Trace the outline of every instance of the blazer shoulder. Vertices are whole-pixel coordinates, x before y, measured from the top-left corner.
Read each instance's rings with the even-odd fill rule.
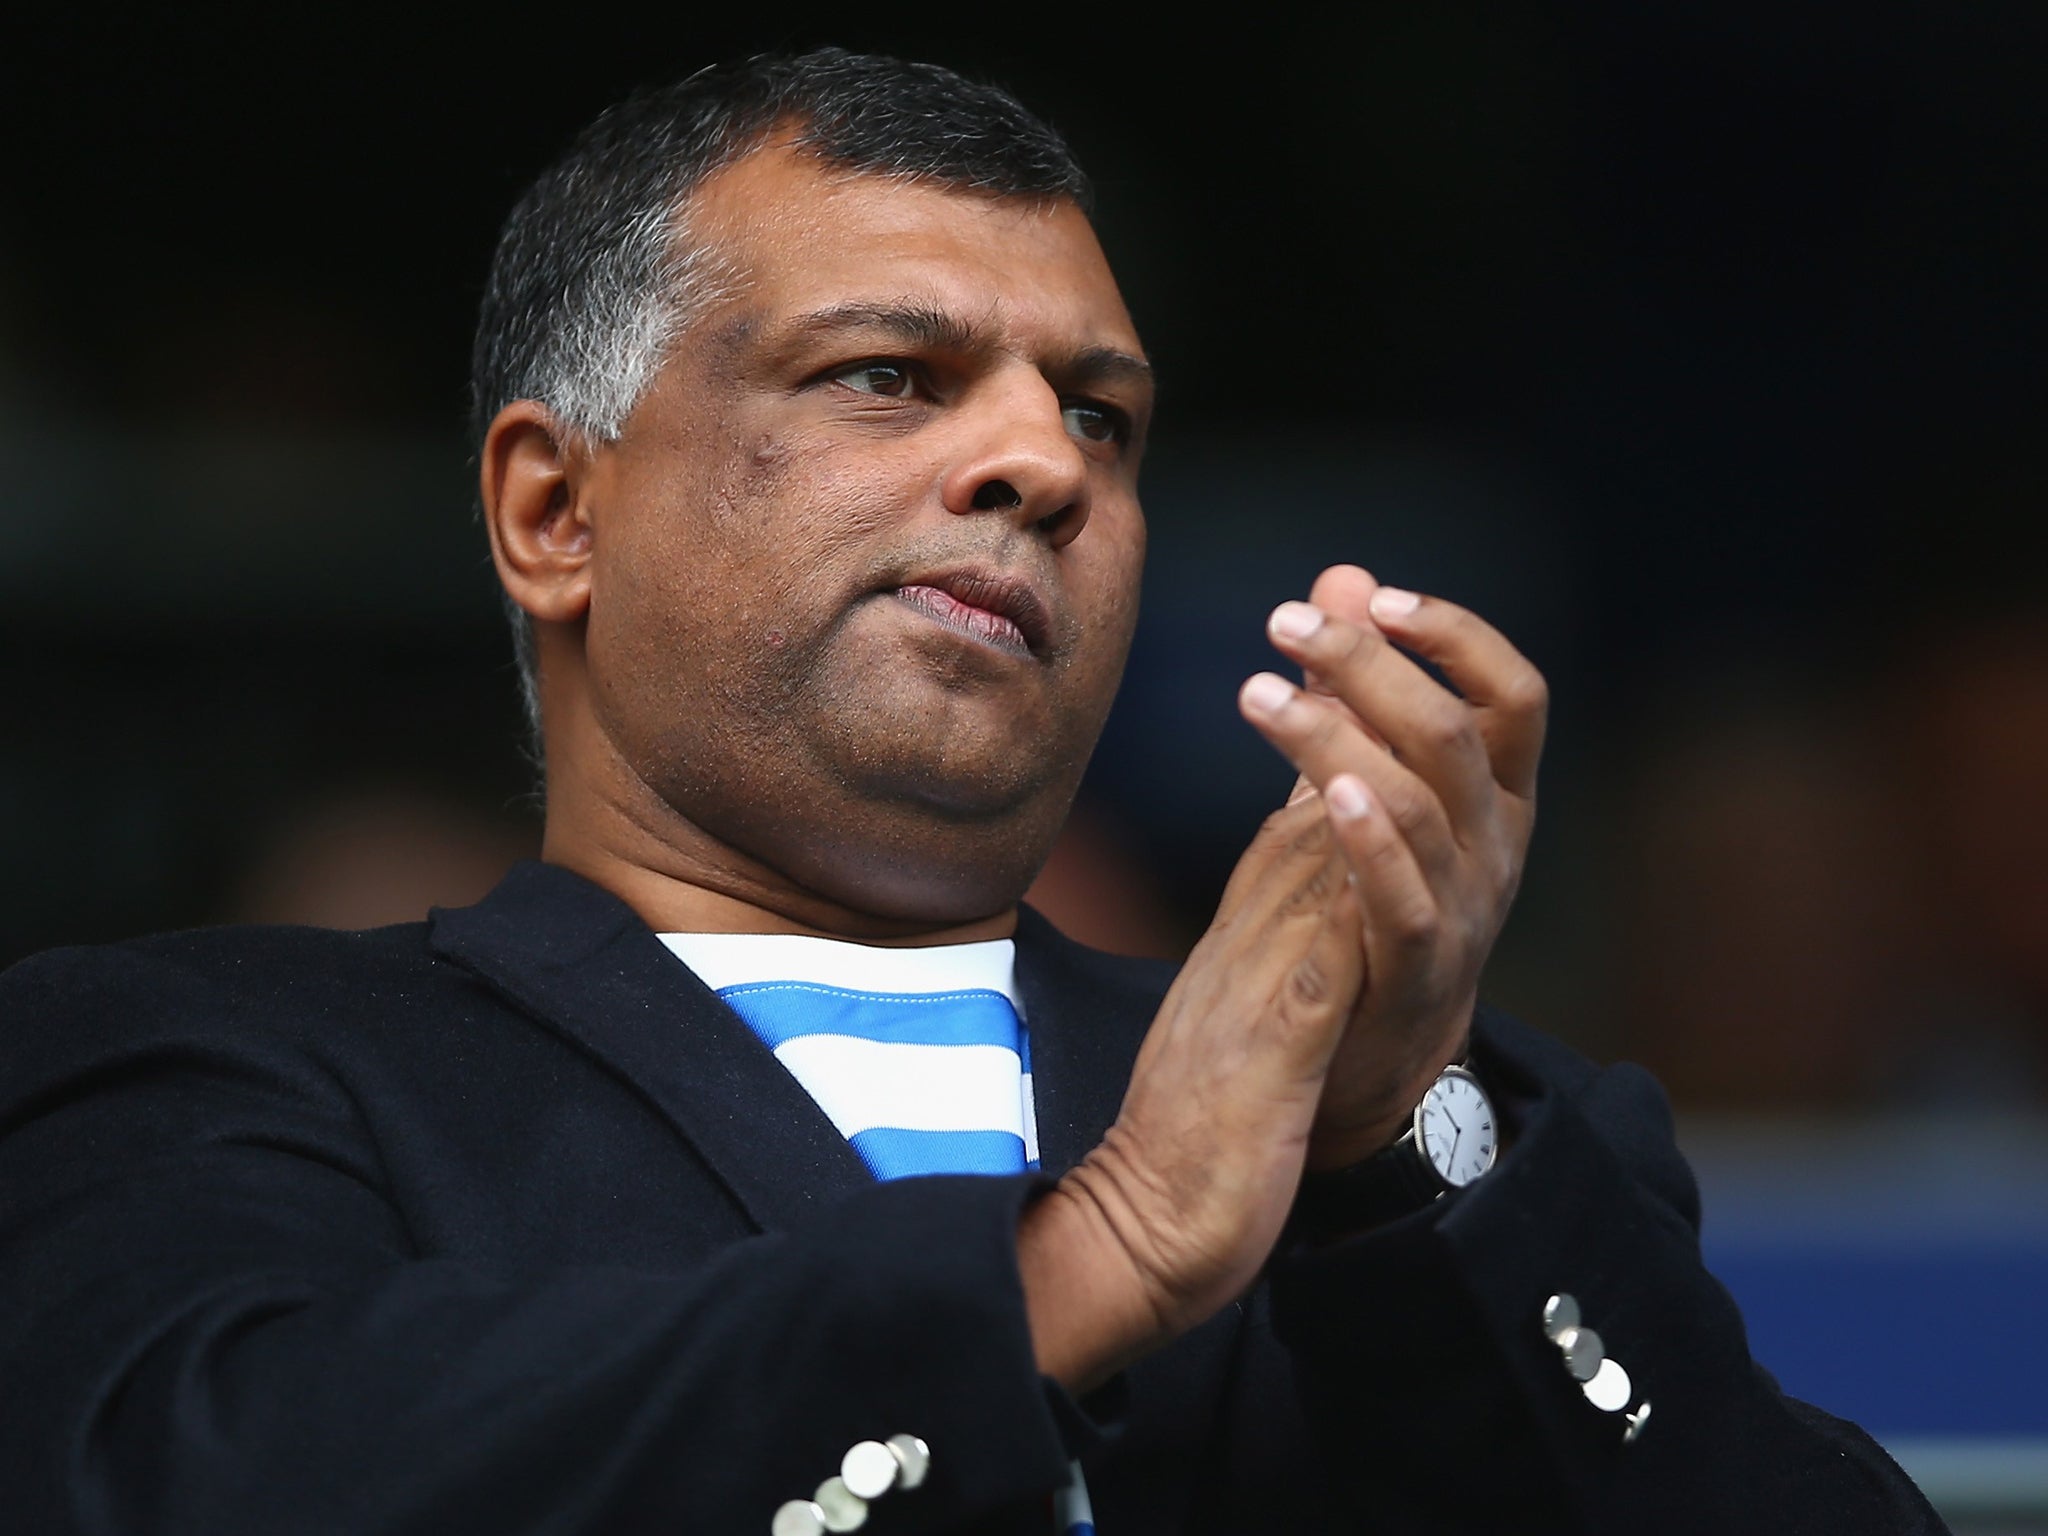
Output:
[[[85,1040],[116,1035],[131,1037],[199,1022],[215,1032],[234,1032],[238,1020],[253,1022],[266,1035],[289,1029],[293,1020],[316,1023],[341,1011],[345,1001],[416,989],[440,963],[427,948],[424,922],[362,931],[247,925],[187,930],[103,944],[65,947],[32,955],[0,974],[0,1050],[12,1052],[41,1039]]]
[[[94,984],[98,980],[168,982],[175,978],[210,979],[231,988],[270,976],[352,970],[427,957],[426,922],[414,922],[354,931],[287,925],[223,925],[160,933],[105,943],[65,946],[29,955],[0,974],[0,996],[25,988]]]

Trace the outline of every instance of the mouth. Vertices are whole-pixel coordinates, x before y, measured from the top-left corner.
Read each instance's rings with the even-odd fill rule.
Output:
[[[1040,653],[1050,637],[1051,623],[1047,605],[1027,581],[993,572],[966,570],[924,575],[895,588],[892,595],[949,629],[992,647],[1015,655],[1030,656]]]

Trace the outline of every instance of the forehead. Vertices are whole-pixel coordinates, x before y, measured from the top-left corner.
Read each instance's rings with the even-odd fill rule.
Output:
[[[1089,221],[1073,201],[996,197],[915,181],[832,168],[786,145],[775,144],[748,154],[702,182],[686,207],[688,238],[732,278],[727,302],[759,322],[849,304],[909,300],[942,309],[1024,348],[1104,346],[1143,356],[1134,328]]]

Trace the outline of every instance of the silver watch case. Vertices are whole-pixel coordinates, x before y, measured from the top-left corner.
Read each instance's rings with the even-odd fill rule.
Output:
[[[1444,1068],[1414,1107],[1409,1127],[1394,1145],[1409,1148],[1422,1173],[1440,1194],[1452,1189],[1467,1187],[1492,1170],[1499,1158],[1498,1113],[1483,1085],[1466,1066],[1455,1064]],[[1484,1162],[1463,1179],[1454,1179],[1449,1171],[1439,1167],[1428,1149],[1424,1120],[1426,1114],[1448,1080],[1460,1080],[1478,1098],[1491,1122],[1493,1137]]]

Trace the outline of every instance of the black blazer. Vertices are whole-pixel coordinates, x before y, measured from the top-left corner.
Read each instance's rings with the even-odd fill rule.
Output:
[[[222,929],[38,956],[0,978],[0,1531],[204,1533],[766,1532],[778,1504],[808,1494],[856,1440],[913,1432],[932,1447],[928,1483],[875,1504],[870,1531],[1048,1531],[1047,1494],[1083,1459],[1103,1536],[1196,1531],[1924,1531],[1940,1525],[1908,1482],[1860,1431],[1783,1397],[1749,1358],[1736,1308],[1699,1263],[1697,1197],[1656,1086],[1635,1068],[1600,1069],[1507,1019],[1483,1018],[1474,1055],[1517,1130],[1515,1147],[1482,1186],[1360,1239],[1282,1252],[1251,1296],[1080,1404],[1036,1374],[1015,1266],[1014,1223],[1038,1179],[955,1177],[876,1184],[803,1090],[622,903],[564,870],[525,864],[480,905],[379,932]],[[1106,1129],[1169,971],[1080,949],[1027,912],[1017,935],[1045,1169],[1055,1176]],[[1654,1409],[1638,1440],[1584,1399],[1540,1325],[1545,1297],[1568,1290]]]

